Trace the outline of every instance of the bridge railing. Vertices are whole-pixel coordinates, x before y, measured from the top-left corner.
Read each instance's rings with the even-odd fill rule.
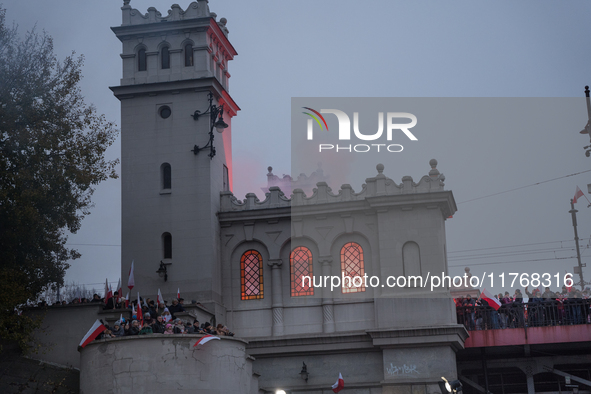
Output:
[[[482,330],[533,327],[587,324],[591,324],[591,299],[568,299],[563,302],[555,300],[544,300],[521,303],[504,304],[498,311],[487,305],[469,306],[460,306],[456,307],[457,315],[457,322],[464,325],[469,330]]]

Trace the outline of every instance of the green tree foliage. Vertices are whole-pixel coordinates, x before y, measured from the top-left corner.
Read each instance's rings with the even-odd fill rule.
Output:
[[[62,284],[68,261],[79,257],[78,251],[66,248],[67,232],[75,233],[80,227],[83,217],[89,213],[94,186],[108,178],[117,178],[114,168],[118,161],[109,161],[104,158],[105,151],[115,140],[118,130],[92,107],[85,104],[79,87],[83,57],[69,56],[59,63],[53,52],[52,38],[44,33],[30,32],[21,40],[16,28],[5,25],[5,10],[0,8],[0,338],[27,341],[21,336],[32,323],[24,317],[15,315],[14,308],[37,298],[40,293],[53,284]]]

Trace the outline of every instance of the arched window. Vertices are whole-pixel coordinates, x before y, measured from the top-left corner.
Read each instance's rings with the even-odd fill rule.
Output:
[[[314,295],[314,289],[311,285],[313,272],[312,255],[309,249],[305,247],[297,247],[290,253],[290,264],[291,286],[291,296],[293,297],[310,295]],[[304,282],[303,277],[310,277],[310,282],[307,278]]]
[[[184,48],[185,54],[185,65],[186,67],[193,66],[193,48],[192,44],[186,44]]]
[[[139,50],[137,54],[138,56],[138,71],[146,71],[147,69],[146,50],[143,48]]]
[[[170,67],[170,59],[169,48],[166,46],[164,46],[161,51],[161,68],[164,69],[169,69]]]
[[[170,233],[165,233],[162,235],[163,249],[163,258],[166,259],[171,259],[172,257],[172,237]]]
[[[248,250],[241,257],[241,300],[259,299],[263,299],[263,262],[261,254],[255,250]]]
[[[171,189],[171,168],[170,164],[166,163],[163,163],[161,167],[161,169],[162,189]]]
[[[365,275],[364,266],[363,250],[359,244],[351,242],[344,245],[341,251],[341,272],[345,279],[342,285],[342,293],[348,293],[365,292],[365,288],[363,280],[363,276]]]

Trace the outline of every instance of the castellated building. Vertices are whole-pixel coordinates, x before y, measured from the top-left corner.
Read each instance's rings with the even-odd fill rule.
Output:
[[[417,394],[440,393],[437,381],[457,379],[456,352],[464,347],[468,332],[456,322],[456,308],[445,287],[432,292],[410,284],[400,287],[342,284],[331,289],[330,282],[317,286],[324,278],[410,276],[426,277],[427,273],[447,273],[445,221],[457,211],[453,195],[446,190],[435,160],[425,160],[425,175],[417,182],[405,176],[399,184],[386,176],[388,169],[378,163],[363,185],[344,185],[336,192],[322,179],[308,195],[295,183],[279,186],[269,168],[269,186],[263,202],[250,192],[243,201],[232,194],[232,119],[241,110],[231,96],[229,64],[238,53],[230,42],[227,21],[209,10],[208,0],[193,2],[185,9],[173,4],[166,16],[152,7],[144,14],[125,1],[122,9],[122,25],[111,28],[122,43],[123,74],[119,85],[110,88],[121,103],[122,257],[122,282],[126,284],[133,260],[136,287],[132,291],[154,299],[159,288],[168,300],[180,289],[185,300],[197,300],[185,309],[200,320],[226,324],[236,335],[193,349],[197,335],[130,337],[96,341],[76,353],[76,344],[97,317],[96,308],[78,308],[79,323],[73,327],[60,326],[63,316],[54,313],[45,323],[51,328],[59,327],[58,349],[45,356],[47,360],[80,368],[82,393],[167,392],[269,394],[281,389],[289,393],[329,393],[340,372],[345,380],[346,393],[408,393]],[[120,311],[100,311],[100,316],[110,323],[119,318]],[[215,133],[214,126],[221,126],[223,133]],[[155,271],[166,272],[166,281]]]

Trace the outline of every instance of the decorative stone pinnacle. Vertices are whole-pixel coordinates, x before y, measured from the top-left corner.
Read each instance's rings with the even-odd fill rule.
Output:
[[[385,168],[383,164],[379,163],[380,164],[376,165],[376,168],[379,174],[382,174],[384,169]]]
[[[131,0],[125,0],[123,1],[124,5],[125,6],[129,5],[130,1]]]
[[[440,174],[440,172],[436,169],[438,163],[436,159],[431,159],[429,163],[432,169],[429,172],[429,176],[433,178],[437,178]]]

